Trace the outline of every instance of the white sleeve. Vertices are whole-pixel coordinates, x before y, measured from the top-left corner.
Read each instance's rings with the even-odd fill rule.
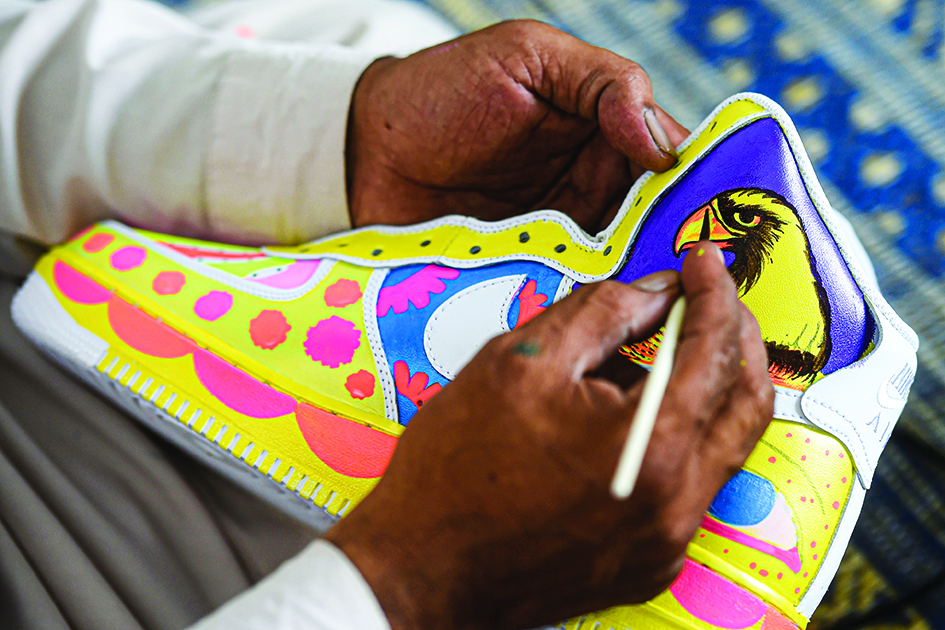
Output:
[[[190,630],[390,630],[390,626],[370,588],[346,555],[329,542],[317,540],[256,585],[193,626]]]
[[[0,230],[49,243],[57,242],[93,221],[112,215],[138,225],[202,237],[251,242],[297,242],[349,227],[345,190],[344,143],[350,97],[358,76],[377,54],[334,44],[315,45],[246,39],[232,33],[209,30],[162,6],[139,0],[4,0],[0,12]]]

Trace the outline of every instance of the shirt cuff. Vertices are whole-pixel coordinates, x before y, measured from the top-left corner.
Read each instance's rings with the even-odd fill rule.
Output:
[[[376,55],[336,45],[313,47],[267,42],[264,48],[249,47],[231,54],[221,82],[212,124],[206,183],[207,215],[215,233],[239,235],[239,239],[263,242],[298,243],[350,228],[345,183],[345,143],[348,112],[353,90],[363,70],[372,62]]]
[[[192,627],[191,630],[351,630],[391,630],[384,614],[370,588],[357,569],[342,551],[327,541],[317,540],[256,585]]]

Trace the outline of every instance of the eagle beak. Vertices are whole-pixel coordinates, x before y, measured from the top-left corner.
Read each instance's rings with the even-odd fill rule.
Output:
[[[718,220],[713,204],[709,203],[700,208],[687,218],[680,227],[676,234],[674,242],[674,253],[677,257],[700,241],[707,240],[714,242],[722,249],[727,248],[727,242],[735,236]]]

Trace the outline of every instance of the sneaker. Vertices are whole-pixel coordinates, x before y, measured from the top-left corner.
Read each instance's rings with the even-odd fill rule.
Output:
[[[723,102],[680,149],[680,162],[668,172],[640,177],[610,227],[591,238],[560,212],[542,211],[492,224],[454,216],[411,227],[370,227],[294,247],[249,248],[204,242],[132,229],[114,221],[97,224],[42,259],[13,302],[14,321],[44,350],[162,434],[291,513],[324,528],[367,494],[383,473],[401,432],[419,408],[449,383],[486,341],[525,322],[581,284],[610,279],[630,282],[653,271],[679,267],[687,250],[700,239],[712,239],[722,249],[742,299],[756,315],[768,349],[776,399],[774,420],[743,469],[718,494],[690,546],[684,570],[671,588],[646,604],[616,608],[564,623],[565,629],[774,629],[804,627],[837,569],[880,455],[906,399],[916,365],[917,338],[883,300],[853,237],[829,207],[790,119],[776,104],[758,95],[742,94]],[[629,360],[648,365],[659,342],[659,336],[623,349]]]

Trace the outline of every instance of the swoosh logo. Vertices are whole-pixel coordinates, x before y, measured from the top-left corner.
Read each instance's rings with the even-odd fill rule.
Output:
[[[526,279],[526,275],[516,275],[496,278],[470,286],[451,297],[437,308],[431,316],[424,330],[424,349],[431,364],[440,374],[452,380],[456,375],[489,340],[498,335],[509,331],[507,320],[509,307]]]
[[[914,379],[915,374],[911,367],[906,365],[898,372],[887,377],[880,386],[877,396],[877,400],[880,406],[887,409],[896,409],[904,405],[908,396],[908,393]]]

